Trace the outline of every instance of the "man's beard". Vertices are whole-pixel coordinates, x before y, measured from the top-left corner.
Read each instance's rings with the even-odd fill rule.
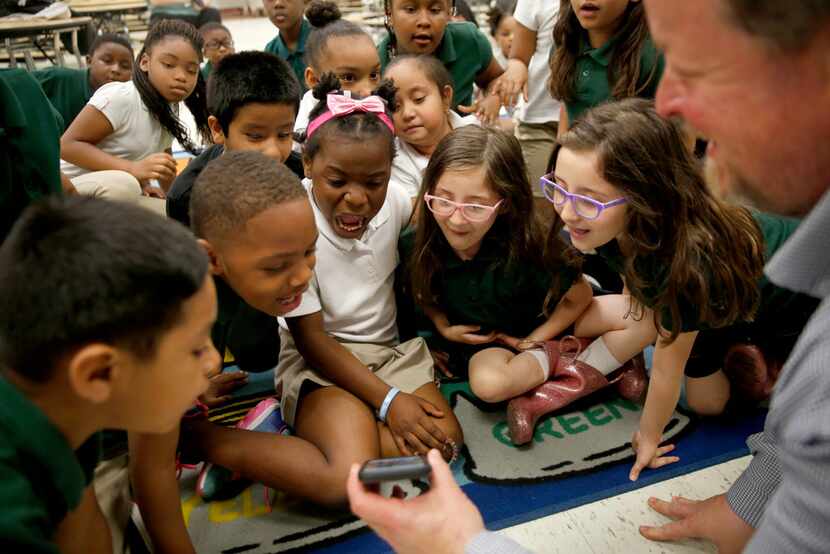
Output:
[[[773,200],[763,192],[764,188],[756,185],[731,165],[706,157],[704,161],[704,177],[708,187],[716,197],[727,203],[753,208],[766,212],[784,215],[799,216],[803,215],[800,210],[796,213],[789,213],[790,210],[784,210],[781,205]]]

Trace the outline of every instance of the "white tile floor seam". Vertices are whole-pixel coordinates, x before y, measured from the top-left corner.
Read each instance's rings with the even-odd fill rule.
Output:
[[[698,541],[688,541],[670,544],[650,542],[639,536],[638,525],[665,523],[667,519],[651,511],[645,501],[652,495],[668,500],[672,495],[680,495],[695,499],[703,499],[726,491],[749,463],[750,456],[738,459],[613,497],[499,531],[539,554],[576,554],[653,553],[694,554],[715,552],[714,546]],[[237,51],[260,50],[276,35],[276,30],[265,17],[252,18],[226,18],[225,23],[233,35]]]

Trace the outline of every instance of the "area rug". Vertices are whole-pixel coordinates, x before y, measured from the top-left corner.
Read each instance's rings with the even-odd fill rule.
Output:
[[[466,382],[445,383],[441,389],[450,402],[464,430],[466,443],[461,456],[453,467],[457,481],[482,512],[489,529],[498,529],[521,523],[746,455],[745,437],[761,429],[765,413],[761,410],[737,419],[700,419],[675,411],[665,436],[676,444],[681,461],[658,470],[646,470],[635,484],[627,479],[633,456],[630,440],[641,415],[641,407],[619,397],[611,391],[593,396],[541,420],[529,446],[513,447],[507,434],[504,405],[491,407],[474,398]],[[186,472],[181,478],[183,512],[196,549],[201,553],[245,553],[258,554],[284,552],[364,553],[389,552],[388,546],[351,514],[325,512],[275,492],[269,512],[263,486],[254,484],[233,500],[205,504],[194,493],[196,472]],[[210,414],[212,420],[231,425],[261,398],[273,393],[271,376],[253,374],[249,385],[239,391],[234,403]],[[427,488],[427,483],[413,482],[406,487],[407,494],[416,495]]]

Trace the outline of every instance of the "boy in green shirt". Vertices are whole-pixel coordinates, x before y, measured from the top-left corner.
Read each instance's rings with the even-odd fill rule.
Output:
[[[33,76],[37,79],[50,101],[63,118],[63,130],[67,129],[98,88],[113,81],[125,82],[131,80],[133,65],[134,53],[128,38],[122,35],[110,34],[102,34],[91,45],[87,60],[88,69],[77,69],[58,67],[52,67],[32,72]]]
[[[278,35],[266,45],[265,51],[279,56],[290,64],[301,87],[305,93],[305,74],[306,64],[304,60],[305,44],[312,29],[311,25],[303,15],[308,0],[281,0],[278,4],[277,0],[263,0],[264,7],[269,18],[279,31]]]
[[[98,432],[107,427],[139,433],[166,433],[177,426],[182,415],[208,387],[208,378],[220,361],[208,334],[216,316],[215,292],[206,256],[186,228],[134,206],[85,197],[52,198],[27,208],[0,249],[0,476],[0,552],[110,552],[110,534],[89,481],[98,456]]]
[[[62,118],[51,105],[35,79],[24,69],[2,69],[0,73],[0,244],[4,239],[12,225],[29,203],[44,196],[61,193],[62,185],[59,168],[59,141],[62,130]]]

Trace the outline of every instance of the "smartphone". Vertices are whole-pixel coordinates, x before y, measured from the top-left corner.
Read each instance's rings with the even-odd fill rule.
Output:
[[[369,460],[360,469],[358,477],[365,484],[375,484],[389,481],[410,480],[428,476],[431,472],[431,467],[423,457],[417,456],[411,456],[407,457],[401,457]]]

